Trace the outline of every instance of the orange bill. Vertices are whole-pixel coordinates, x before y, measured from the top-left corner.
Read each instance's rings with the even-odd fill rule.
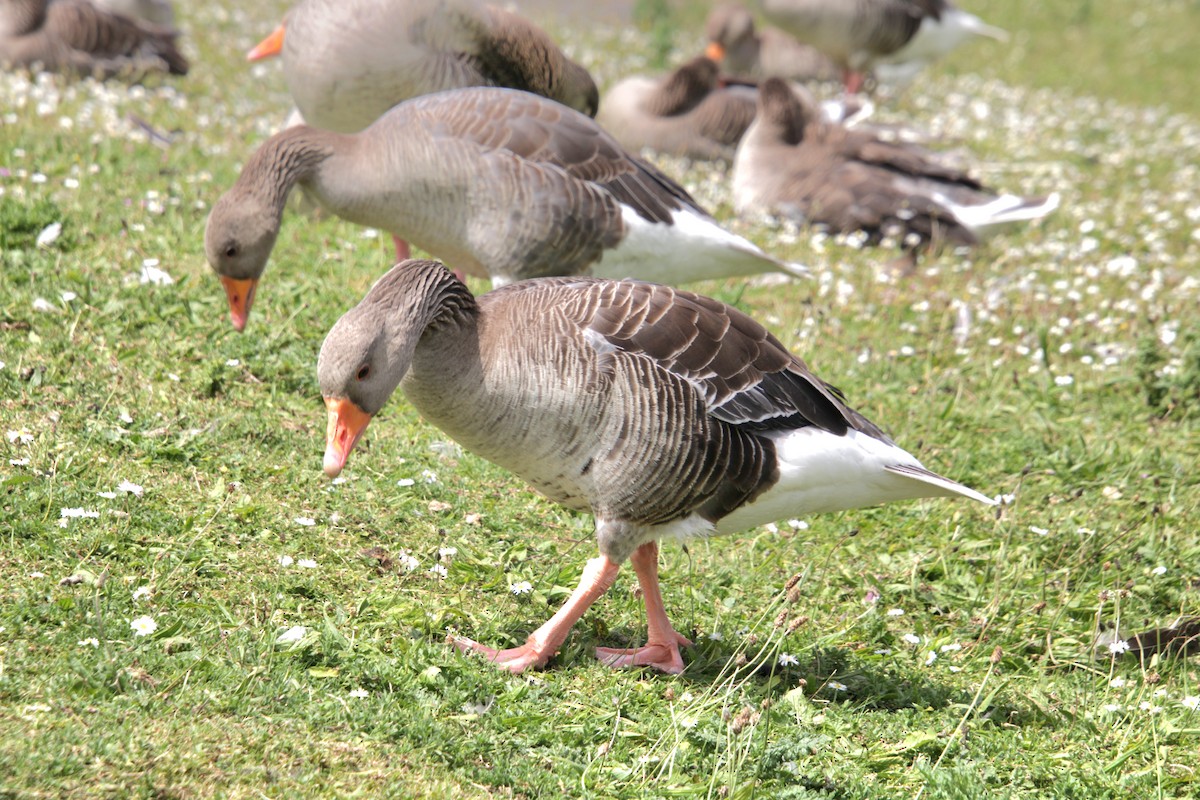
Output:
[[[332,398],[326,397],[325,401],[328,411],[326,446],[324,457],[324,470],[328,477],[335,477],[342,471],[351,452],[371,420],[371,415],[362,410],[352,401],[347,398]]]
[[[229,305],[231,322],[235,329],[240,332],[245,328],[252,305],[258,280],[254,279],[236,279],[221,275],[220,279],[225,289]]]
[[[725,58],[725,50],[719,43],[712,41],[707,46],[705,52],[705,56],[712,61],[719,63]]]
[[[281,23],[276,29],[247,53],[247,61],[255,61],[279,55],[282,50],[285,36],[285,24]]]

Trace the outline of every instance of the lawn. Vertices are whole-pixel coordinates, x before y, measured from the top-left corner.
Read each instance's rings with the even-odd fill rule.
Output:
[[[677,628],[694,639],[682,676],[605,669],[589,656],[593,647],[641,643],[646,623],[631,571],[583,619],[546,671],[511,677],[444,644],[448,632],[511,647],[561,604],[595,550],[589,518],[554,507],[507,473],[457,448],[396,395],[336,483],[320,472],[325,418],[314,369],[323,334],[389,264],[390,236],[289,210],[246,333],[235,333],[201,245],[206,213],[290,106],[277,64],[245,65],[240,55],[272,27],[287,4],[179,3],[192,75],[135,86],[14,73],[0,79],[0,797],[504,797],[1069,798],[1194,797],[1200,794],[1200,668],[1193,657],[1112,655],[1107,641],[1200,612],[1200,112],[1194,88],[1200,53],[1184,34],[1200,29],[1200,5],[1059,1],[965,4],[1013,32],[1013,42],[966,47],[876,114],[927,132],[968,153],[987,182],[1016,192],[1062,192],[1062,208],[1041,224],[1008,232],[969,254],[945,252],[905,269],[894,254],[766,220],[733,220],[725,166],[659,160],[724,221],[778,255],[809,264],[815,278],[781,285],[739,281],[688,286],[748,310],[931,468],[1004,500],[998,508],[941,499],[796,520],[730,537],[663,547],[664,600]],[[697,47],[699,12],[638,3],[647,31],[548,23],[602,84]],[[654,6],[671,15],[652,32]]]

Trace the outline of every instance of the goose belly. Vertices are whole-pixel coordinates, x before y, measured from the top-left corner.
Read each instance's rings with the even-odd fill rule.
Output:
[[[780,469],[780,481],[753,502],[738,509],[717,522],[718,533],[732,533],[785,518],[865,507],[888,502],[937,495],[938,491],[926,484],[885,470],[890,465],[920,465],[916,458],[896,445],[853,430],[842,437],[814,427],[807,427],[774,437]]]

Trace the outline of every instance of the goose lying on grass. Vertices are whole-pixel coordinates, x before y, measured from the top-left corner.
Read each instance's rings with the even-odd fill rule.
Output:
[[[757,117],[743,138],[734,160],[732,185],[735,208],[739,214],[770,213],[844,233],[864,231],[872,243],[892,236],[909,248],[940,244],[973,245],[1006,226],[1039,218],[1058,208],[1059,194],[1035,198],[993,192],[963,170],[916,143],[880,139],[873,130],[849,129],[825,119],[806,92],[772,77],[760,85]]]
[[[301,125],[272,136],[249,160],[234,186],[214,204],[205,233],[205,254],[226,288],[234,327],[244,329],[257,286],[275,242],[288,193],[298,183],[327,210],[347,220],[392,232],[466,273],[491,278],[494,286],[535,276],[585,274],[617,278],[630,276],[670,283],[778,271],[807,274],[803,268],[774,259],[746,239],[725,231],[677,184],[652,166],[627,153],[589,117],[540,96],[509,89],[477,87],[426,95],[401,103],[359,134],[340,134]]]
[[[645,665],[676,674],[684,669],[679,647],[690,643],[668,621],[657,581],[657,540],[735,532],[789,516],[855,508],[904,499],[955,495],[992,503],[980,493],[931,472],[895,444],[752,318],[718,301],[656,284],[588,278],[549,278],[519,282],[474,298],[463,283],[435,261],[406,261],[394,267],[330,331],[319,354],[318,380],[329,411],[324,471],[338,476],[368,423],[401,384],[414,407],[466,448],[516,473],[551,500],[594,514],[600,555],[587,563],[578,587],[564,606],[520,647],[499,651],[460,637],[455,644],[515,673],[547,663],[585,610],[611,586],[623,561],[630,559],[642,589],[648,617],[648,644],[632,650],[597,649],[598,658],[611,665]]]
[[[181,75],[187,75],[189,64],[174,44],[179,32],[99,8],[86,0],[5,0],[0,5],[0,66],[25,67],[39,65],[46,70],[67,71],[104,78],[121,75],[137,78],[148,72],[168,72]]]

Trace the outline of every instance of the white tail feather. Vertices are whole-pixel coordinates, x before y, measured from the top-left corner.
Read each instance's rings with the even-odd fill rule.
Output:
[[[1060,205],[1061,196],[1056,192],[1040,200],[1024,198],[1009,194],[1002,195],[991,201],[980,205],[965,205],[956,203],[944,194],[934,193],[931,198],[952,212],[958,220],[979,238],[986,238],[1001,228],[1018,223],[1032,221],[1045,216],[1054,211]]]
[[[975,490],[932,472],[916,466],[905,464],[887,465],[885,468],[888,472],[910,478],[943,490],[946,496],[956,495],[979,501],[988,505],[995,505],[996,501]]]

